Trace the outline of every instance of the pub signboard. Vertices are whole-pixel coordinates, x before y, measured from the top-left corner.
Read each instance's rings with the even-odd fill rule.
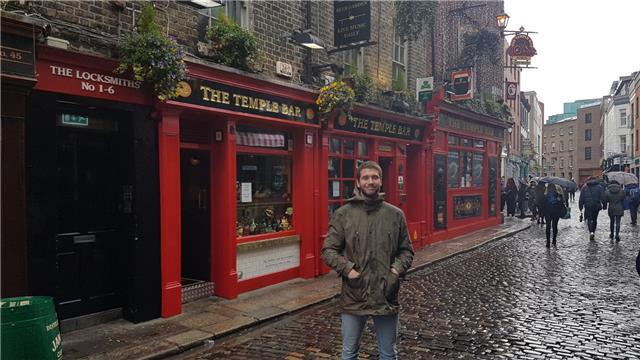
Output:
[[[339,47],[361,42],[370,40],[370,32],[371,8],[370,1],[334,1],[334,46]]]
[[[392,138],[416,141],[422,141],[424,133],[422,127],[393,121],[359,116],[350,114],[342,111],[334,120],[334,129],[365,134],[382,136]]]

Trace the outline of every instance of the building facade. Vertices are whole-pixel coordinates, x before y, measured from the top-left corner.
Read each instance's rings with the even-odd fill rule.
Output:
[[[223,8],[199,8],[192,2],[154,2],[158,24],[184,48],[188,76],[179,85],[176,97],[163,102],[154,97],[151,87],[128,74],[114,75],[118,38],[134,29],[144,2],[126,2],[28,2],[3,10],[2,34],[16,33],[33,59],[31,79],[8,73],[3,57],[3,134],[12,134],[10,142],[3,135],[3,163],[23,170],[3,174],[3,274],[12,273],[14,280],[2,284],[2,297],[34,294],[53,295],[64,330],[72,329],[76,317],[100,312],[102,319],[122,316],[134,322],[180,314],[182,304],[204,294],[233,299],[241,293],[295,278],[310,278],[328,272],[319,255],[331,213],[353,194],[356,166],[366,160],[377,160],[383,168],[384,189],[388,201],[404,210],[414,246],[419,247],[499,223],[499,154],[509,122],[459,107],[446,96],[443,85],[423,108],[411,113],[388,107],[385,99],[356,104],[352,110],[319,114],[316,102],[318,87],[338,75],[313,66],[330,63],[369,75],[380,88],[390,91],[393,85],[413,91],[416,78],[434,76],[441,86],[457,52],[449,52],[462,41],[464,32],[492,26],[489,20],[502,11],[502,2],[492,2],[480,9],[468,9],[463,2],[442,2],[436,13],[435,29],[462,27],[455,37],[439,37],[444,32],[428,31],[416,41],[405,42],[395,36],[395,4],[391,2],[361,2],[371,16],[371,45],[335,53],[305,50],[285,39],[294,29],[310,29],[332,48],[334,2],[228,1]],[[212,62],[204,33],[224,13],[256,36],[263,58],[253,74]],[[502,65],[476,64],[478,89],[502,86]],[[485,20],[476,23],[461,15],[451,24],[451,14],[470,12]],[[14,192],[6,204],[16,211],[5,211],[4,193]],[[44,21],[36,26],[25,11]]]
[[[548,176],[555,176],[570,179],[575,177],[577,166],[577,155],[576,151],[577,141],[577,120],[574,116],[573,118],[567,119],[550,124],[545,124],[543,128],[543,175]]]
[[[629,102],[631,105],[631,121],[633,125],[632,144],[633,159],[630,170],[640,179],[640,114],[639,116],[640,108],[640,71],[635,73],[635,74],[630,87],[629,98]]]
[[[532,146],[532,158],[530,161],[530,172],[535,176],[541,176],[542,164],[542,129],[544,121],[544,104],[539,100],[535,91],[523,92],[530,106],[529,119],[529,129],[530,139]]]
[[[585,104],[577,110],[576,126],[577,132],[576,131],[577,147],[574,155],[573,170],[573,176],[578,184],[583,184],[589,176],[593,176],[598,177],[602,171],[600,164],[599,154],[601,153],[600,144],[600,137],[601,137],[599,120],[601,116],[601,106],[599,101],[591,104]]]
[[[632,162],[631,154],[632,150],[631,145],[633,129],[630,113],[631,109],[629,99],[630,87],[633,76],[622,76],[618,81],[613,81],[610,91],[603,106],[603,156],[604,158],[602,166],[605,171],[609,171],[613,170],[620,171],[628,170]]]

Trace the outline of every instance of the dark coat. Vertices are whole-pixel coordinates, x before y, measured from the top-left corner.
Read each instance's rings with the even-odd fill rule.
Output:
[[[625,201],[625,209],[632,209],[636,211],[637,211],[638,206],[640,205],[640,198],[634,201],[631,198],[631,190],[634,189],[638,188],[640,186],[637,184],[629,184],[624,186],[625,198],[624,203]]]
[[[401,276],[410,268],[414,254],[408,232],[406,221],[402,210],[383,201],[381,196],[376,200],[369,200],[356,189],[355,196],[335,212],[329,224],[329,229],[322,251],[322,260],[342,277],[341,304],[343,312],[355,315],[384,315],[397,314],[399,309],[398,295],[399,289],[399,276],[390,271],[393,266]],[[360,277],[348,280],[348,274],[353,269],[361,273]]]
[[[624,213],[623,202],[625,194],[622,188],[619,184],[610,184],[607,188],[605,195],[605,199],[604,203],[608,205],[608,216],[623,216]]]
[[[590,180],[581,188],[578,205],[580,210],[584,208],[595,209],[599,210],[602,209],[602,204],[604,201],[604,189],[597,180]]]

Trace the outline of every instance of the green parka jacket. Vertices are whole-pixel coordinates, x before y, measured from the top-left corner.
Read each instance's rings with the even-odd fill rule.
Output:
[[[322,258],[326,264],[337,272],[342,278],[341,305],[343,312],[355,315],[384,315],[397,314],[399,307],[398,299],[399,285],[399,278],[410,268],[414,253],[408,233],[406,221],[402,210],[383,201],[383,194],[379,194],[378,199],[372,200],[367,198],[356,188],[354,197],[350,198],[347,203],[336,211],[332,217],[322,251]],[[353,268],[361,274],[357,279],[348,279],[348,274]],[[392,266],[400,275],[394,274],[391,270]]]

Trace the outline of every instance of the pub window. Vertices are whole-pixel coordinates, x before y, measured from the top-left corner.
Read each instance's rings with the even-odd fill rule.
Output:
[[[292,185],[292,158],[287,133],[238,126],[236,134],[237,144],[237,170],[236,175],[237,221],[236,233],[238,237],[286,231],[293,229]]]
[[[232,21],[244,28],[248,28],[249,23],[248,14],[249,14],[247,0],[228,0],[224,2],[224,6],[219,6],[211,8],[206,8],[198,11],[198,18],[197,33],[199,41],[206,42],[206,30],[210,27],[223,16],[227,16]]]
[[[451,145],[459,145],[460,139],[459,137],[451,135],[449,135],[448,138],[448,144]]]
[[[451,146],[448,152],[447,171],[447,180],[449,188],[455,188],[478,187],[483,186],[484,153],[472,150],[477,149],[485,149],[484,141],[464,138],[460,138],[449,136],[450,144],[452,143],[451,139],[460,139],[460,147],[456,149]]]
[[[365,140],[358,140],[346,138],[330,137],[329,139],[330,155],[328,161],[328,191],[329,205],[328,210],[330,219],[337,209],[344,204],[347,199],[353,196],[357,174],[356,171],[358,166],[363,162],[370,159],[369,146]]]
[[[340,54],[343,67],[344,74],[355,74],[362,73],[364,70],[363,60],[362,47],[343,51]]]

